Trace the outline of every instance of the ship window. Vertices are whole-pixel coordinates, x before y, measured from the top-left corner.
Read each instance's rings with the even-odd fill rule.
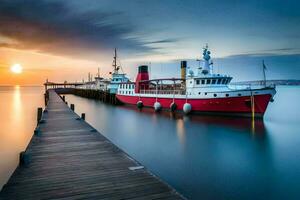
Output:
[[[221,84],[221,80],[223,79],[218,79],[217,84]]]
[[[239,94],[238,92],[238,96],[241,96],[240,92]]]
[[[217,94],[214,94],[214,97],[217,97]]]
[[[199,85],[200,84],[200,80],[196,80],[196,84]]]
[[[201,80],[201,84],[205,84],[205,80]]]
[[[212,84],[216,84],[216,79],[212,79]]]
[[[201,93],[202,92],[197,93],[200,95]]]
[[[225,84],[226,83],[226,79],[222,79],[222,84]]]
[[[207,84],[210,84],[211,83],[211,79],[207,79]]]
[[[205,92],[205,95],[207,95],[207,92]]]
[[[229,97],[229,94],[224,95],[227,97]]]

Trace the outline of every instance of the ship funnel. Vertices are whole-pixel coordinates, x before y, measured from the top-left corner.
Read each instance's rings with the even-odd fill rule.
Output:
[[[141,89],[148,89],[149,87],[149,82],[146,82],[149,80],[148,67],[147,65],[143,65],[138,67],[138,73],[136,78],[135,87],[135,93],[139,93]]]
[[[186,75],[187,61],[181,61],[181,79],[186,79]]]

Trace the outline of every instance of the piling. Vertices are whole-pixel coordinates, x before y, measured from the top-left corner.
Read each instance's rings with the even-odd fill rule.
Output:
[[[70,107],[72,111],[75,111],[75,105],[74,104],[70,104]]]
[[[43,110],[40,106],[37,110],[37,124],[40,122],[42,115]]]
[[[81,119],[84,120],[85,120],[85,113],[82,113],[81,115]]]
[[[22,166],[28,166],[30,162],[30,154],[28,152],[24,151],[20,153],[19,158],[19,165]]]

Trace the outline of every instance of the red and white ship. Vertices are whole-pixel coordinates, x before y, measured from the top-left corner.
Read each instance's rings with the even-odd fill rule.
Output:
[[[275,86],[266,86],[266,84],[258,87],[246,86],[236,86],[228,85],[233,77],[219,74],[214,74],[212,68],[212,63],[210,57],[210,52],[206,46],[203,51],[203,59],[204,63],[203,67],[199,67],[197,75],[190,69],[186,76],[186,61],[181,61],[181,79],[170,78],[168,79],[157,79],[149,80],[148,65],[139,66],[136,82],[128,82],[120,84],[116,95],[117,99],[123,103],[137,105],[138,108],[147,107],[151,107],[158,111],[162,109],[166,109],[172,111],[182,111],[185,113],[203,113],[224,114],[259,117],[263,117],[269,103],[273,98],[276,92]]]

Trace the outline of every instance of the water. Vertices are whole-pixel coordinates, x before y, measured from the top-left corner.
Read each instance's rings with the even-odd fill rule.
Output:
[[[75,111],[79,114],[86,113],[86,120],[101,132],[105,136],[155,174],[175,188],[185,196],[192,199],[300,199],[300,134],[299,129],[300,125],[300,105],[297,101],[300,97],[300,87],[278,87],[274,102],[268,108],[264,121],[256,120],[254,124],[247,118],[238,118],[203,116],[183,116],[179,115],[173,116],[166,112],[155,114],[152,109],[145,109],[141,112],[137,111],[135,107],[106,105],[100,102],[71,95],[67,95],[67,102],[75,104]],[[0,87],[0,180],[0,184],[4,184],[17,165],[19,152],[25,149],[32,135],[36,120],[36,108],[43,105],[43,88],[15,87]]]
[[[22,151],[24,151],[28,144],[33,133],[33,131],[36,125],[37,115],[37,107],[41,107],[44,105],[43,94],[43,87],[25,87],[13,86],[5,87],[1,86],[0,89],[0,190],[7,181],[15,169],[18,164],[19,154]]]
[[[106,105],[100,102],[71,95],[67,95],[67,102],[76,104],[75,109],[78,114],[85,112],[87,121],[91,124],[110,140],[146,167],[152,172],[171,185],[185,196],[191,199],[300,199],[300,158],[300,105],[298,100],[300,96],[300,87],[278,87],[275,102],[271,103],[266,113],[264,121],[258,120],[253,124],[249,118],[237,118],[202,116],[183,116],[179,115],[173,116],[168,112],[157,114],[151,109],[145,109],[141,112],[137,111],[135,107]]]

